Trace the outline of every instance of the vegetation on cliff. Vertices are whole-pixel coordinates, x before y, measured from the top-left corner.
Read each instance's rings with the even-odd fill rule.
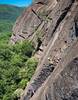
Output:
[[[14,100],[20,96],[20,94],[25,88],[27,84],[31,78],[34,72],[37,65],[37,61],[33,56],[32,58],[32,54],[34,50],[34,48],[31,42],[27,41],[22,41],[24,42],[20,42],[12,46],[8,44],[1,44],[0,47],[0,100]]]

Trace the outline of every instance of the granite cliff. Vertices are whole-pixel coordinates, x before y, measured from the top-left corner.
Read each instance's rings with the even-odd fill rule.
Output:
[[[34,2],[29,8],[24,11],[22,15],[18,18],[13,28],[13,34],[11,38],[11,43],[15,44],[18,41],[26,39],[32,41],[36,49],[36,52],[34,56],[38,58],[39,59],[39,63],[35,72],[31,80],[25,90],[24,93],[20,99],[21,100],[78,100],[78,1],[76,0],[34,0]]]

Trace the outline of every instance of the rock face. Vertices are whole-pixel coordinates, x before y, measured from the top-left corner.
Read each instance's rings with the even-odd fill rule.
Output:
[[[34,56],[38,58],[39,59],[39,63],[34,75],[33,76],[30,82],[26,88],[24,94],[20,99],[23,100],[78,100],[78,1],[76,0],[35,0],[32,6],[27,9],[17,20],[13,28],[13,34],[11,38],[11,41],[13,44],[21,40],[28,39],[33,42],[37,50]]]
[[[46,3],[50,0],[33,0],[35,4],[36,3],[40,3],[38,2],[45,3]]]

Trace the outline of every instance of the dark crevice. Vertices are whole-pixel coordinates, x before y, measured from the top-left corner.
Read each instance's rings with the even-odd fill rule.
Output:
[[[59,25],[65,17],[70,9],[75,0],[72,0],[72,3],[68,6],[70,7],[66,7],[63,11],[63,13],[62,13],[57,21],[56,25],[52,33],[53,34],[55,32]]]
[[[28,38],[32,36],[34,33],[32,31],[32,33],[28,35]]]
[[[26,38],[24,36],[20,34],[19,36],[23,38],[24,39]]]
[[[32,11],[38,18],[39,20],[40,18],[41,23],[43,21],[36,12],[32,9]]]
[[[36,50],[37,51],[41,50],[40,49],[40,45],[41,47],[42,42],[40,38],[37,39],[38,44]]]
[[[76,20],[75,22],[75,34],[77,38],[78,36],[78,25]]]
[[[14,34],[13,32],[13,36],[16,36],[15,32]]]
[[[59,19],[58,19],[55,27],[52,33],[54,33],[59,25],[66,15],[67,13],[67,11],[64,11],[61,15]]]

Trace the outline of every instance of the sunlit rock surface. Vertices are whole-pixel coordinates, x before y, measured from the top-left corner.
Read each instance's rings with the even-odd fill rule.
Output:
[[[34,56],[38,58],[39,59],[39,63],[37,68],[31,80],[27,86],[24,93],[20,99],[23,100],[78,100],[78,1],[76,0],[34,0],[34,2],[29,8],[24,11],[22,15],[18,18],[13,28],[13,34],[11,38],[10,42],[14,44],[18,41],[21,41],[27,39],[33,42],[34,45],[36,49],[36,52]]]

